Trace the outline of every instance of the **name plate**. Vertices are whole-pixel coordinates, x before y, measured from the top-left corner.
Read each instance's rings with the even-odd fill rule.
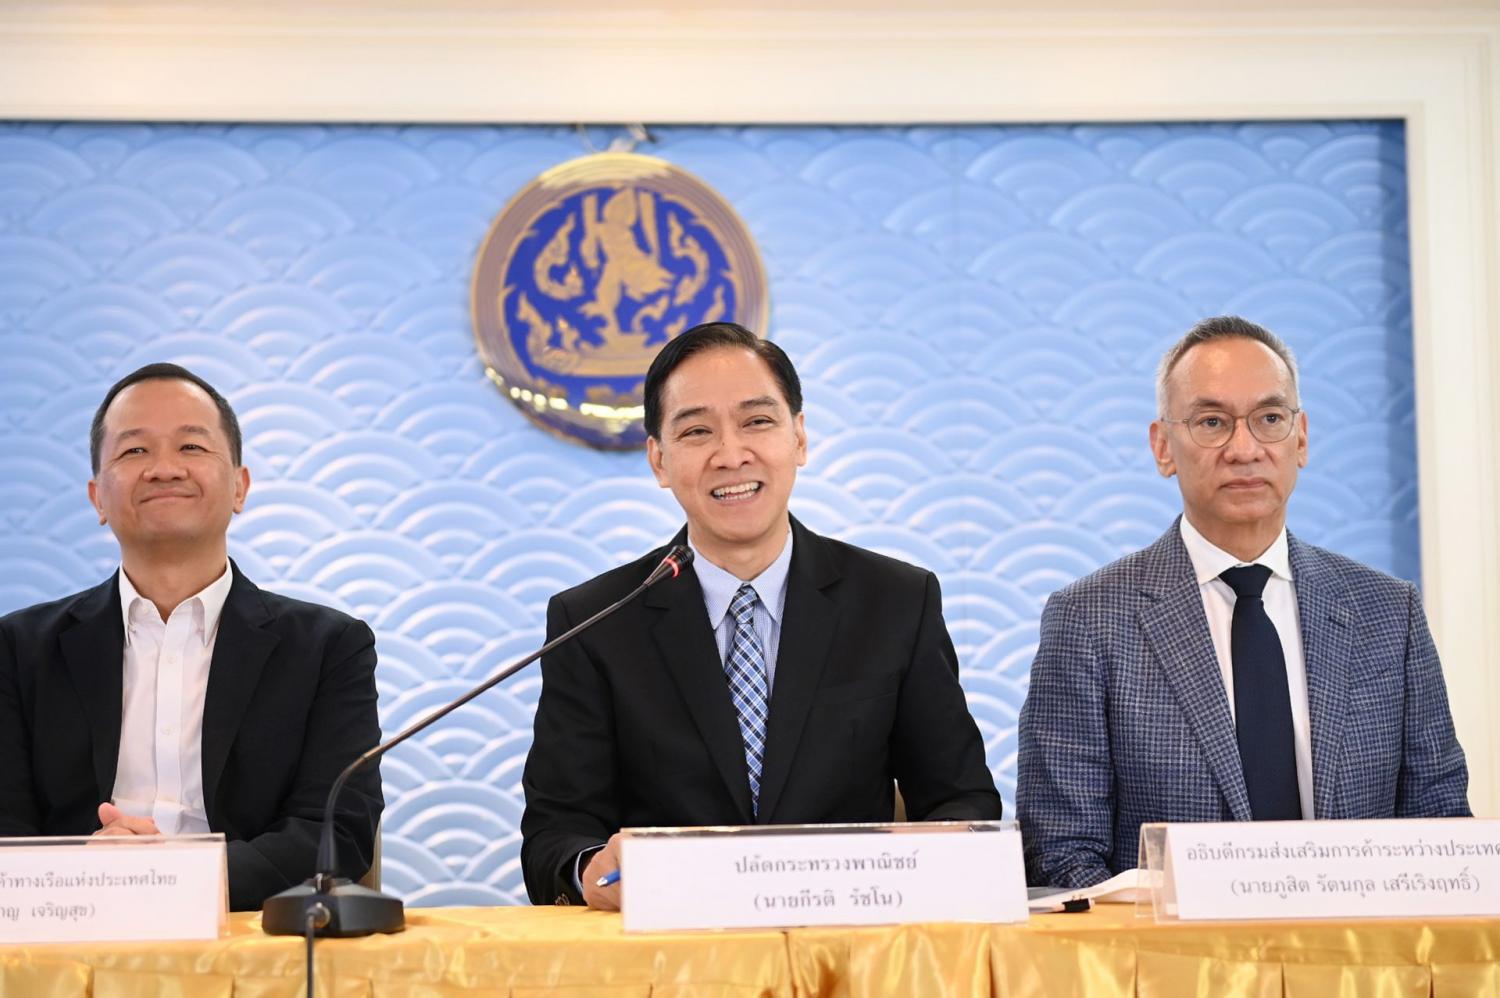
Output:
[[[1013,821],[626,829],[621,841],[622,912],[625,931],[881,924],[931,921],[1019,922],[1027,919],[1027,901],[1020,835]]]
[[[212,939],[222,935],[227,923],[227,864],[223,834],[183,836],[140,836],[20,838],[0,840],[0,943],[27,943]]]
[[[1158,916],[1185,920],[1461,916],[1500,914],[1500,821],[1473,819],[1376,820],[1210,823],[1143,826],[1141,843],[1148,865],[1161,864],[1160,895],[1154,899]]]

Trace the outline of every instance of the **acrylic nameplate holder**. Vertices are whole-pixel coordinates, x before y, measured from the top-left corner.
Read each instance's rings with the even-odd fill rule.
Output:
[[[0,943],[28,943],[214,939],[227,930],[227,863],[224,836],[216,834],[181,836],[47,837],[0,839]]]
[[[1141,826],[1140,854],[1152,885],[1151,906],[1157,921],[1223,919],[1340,919],[1372,917],[1500,916],[1500,819],[1420,819],[1154,824]]]
[[[1027,901],[1020,835],[1013,821],[911,823],[626,829],[621,841],[622,911],[625,931],[644,931],[880,924],[938,921],[973,922],[1018,922],[1027,920]]]

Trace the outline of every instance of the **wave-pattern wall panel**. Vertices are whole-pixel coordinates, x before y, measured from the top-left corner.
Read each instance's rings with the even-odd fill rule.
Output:
[[[1280,330],[1302,357],[1313,450],[1290,516],[1300,534],[1409,579],[1419,570],[1403,131],[1397,123],[1300,123],[1238,125],[662,129],[650,150],[698,174],[732,200],[760,244],[772,283],[772,331],[804,373],[811,452],[793,507],[813,527],[936,569],[971,700],[1007,804],[1014,788],[1015,729],[1044,598],[1064,583],[1159,535],[1178,509],[1174,485],[1156,477],[1146,446],[1155,362],[1172,339],[1202,315],[1236,310]],[[675,531],[680,515],[636,455],[590,452],[541,434],[485,381],[472,342],[467,308],[470,264],[494,214],[533,175],[583,151],[569,129],[541,128],[179,126],[17,124],[0,129],[0,612],[92,585],[114,568],[116,549],[85,503],[87,423],[111,380],[148,360],[177,359],[212,379],[240,409],[255,486],[231,534],[232,554],[260,584],[365,616],[379,634],[382,723],[391,732],[541,640],[548,595],[639,554]],[[386,761],[385,880],[411,904],[519,901],[519,779],[539,684],[533,671],[396,752]]]

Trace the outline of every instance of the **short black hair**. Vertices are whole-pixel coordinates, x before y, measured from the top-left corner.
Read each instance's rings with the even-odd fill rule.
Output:
[[[90,452],[92,473],[96,476],[100,470],[105,418],[108,409],[119,393],[133,385],[150,380],[181,380],[195,385],[208,395],[218,410],[222,427],[228,439],[234,467],[239,467],[242,462],[242,434],[237,417],[227,400],[211,385],[201,377],[179,365],[165,362],[159,362],[146,365],[123,377],[110,388],[94,414],[90,431]]]
[[[708,322],[692,327],[666,343],[657,354],[648,370],[644,385],[644,423],[648,436],[659,440],[663,417],[662,394],[667,379],[676,368],[693,355],[717,348],[743,348],[751,351],[767,365],[778,384],[792,414],[796,415],[802,411],[803,403],[800,380],[790,359],[779,346],[732,322]]]

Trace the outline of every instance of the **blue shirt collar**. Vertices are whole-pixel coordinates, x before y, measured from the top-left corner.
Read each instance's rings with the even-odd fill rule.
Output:
[[[789,528],[783,548],[775,560],[754,579],[742,580],[710,561],[690,542],[695,555],[693,566],[701,587],[711,627],[717,629],[724,619],[734,595],[746,581],[753,585],[760,600],[773,621],[779,622],[784,606],[784,599],[793,547],[792,533]]]

